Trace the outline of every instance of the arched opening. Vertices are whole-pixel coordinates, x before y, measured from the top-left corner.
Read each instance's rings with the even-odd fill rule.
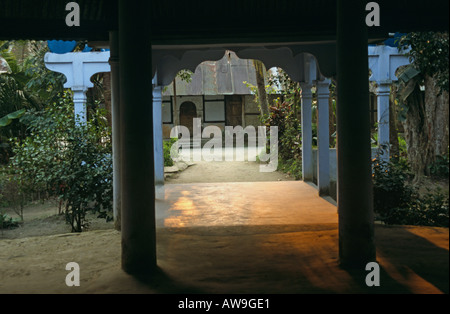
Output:
[[[179,113],[180,124],[187,127],[190,133],[191,138],[193,135],[193,119],[197,117],[197,112],[196,107],[194,103],[189,101],[185,101],[187,102],[183,102],[180,106]]]
[[[285,61],[288,56],[285,49],[270,51],[264,50],[235,51],[224,50],[221,58],[217,56],[213,61],[200,54],[190,65],[178,64],[176,69],[191,69],[189,80],[183,78],[182,70],[175,77],[166,75],[167,68],[158,67],[158,78],[163,82],[170,82],[162,91],[163,108],[173,108],[173,114],[167,109],[163,123],[174,131],[178,125],[189,130],[190,138],[181,133],[178,154],[174,163],[179,171],[167,173],[165,191],[171,196],[172,210],[161,215],[160,226],[173,227],[217,224],[218,220],[224,225],[237,223],[235,216],[243,216],[238,222],[243,225],[254,223],[273,223],[256,215],[247,216],[244,206],[238,205],[238,195],[245,195],[243,203],[252,206],[258,202],[254,198],[268,198],[270,202],[274,202],[288,191],[306,190],[305,194],[316,195],[313,187],[298,181],[315,182],[319,187],[319,170],[322,184],[330,190],[322,172],[329,177],[328,161],[318,163],[319,155],[328,160],[329,129],[321,130],[323,144],[320,155],[317,143],[318,134],[318,102],[324,111],[321,122],[328,128],[329,83],[321,74],[318,62],[314,55],[306,53],[291,58],[291,63]],[[205,190],[196,184],[210,184],[210,192],[226,190],[234,207],[215,212],[211,209],[216,207],[204,194]],[[284,223],[292,223],[292,213],[302,207],[303,199],[292,199],[282,215],[279,208],[273,210],[286,219]],[[267,152],[267,146],[273,144],[267,130],[260,131],[259,126],[277,126],[277,154],[271,158]],[[319,206],[330,213],[330,221],[334,221],[335,209],[327,202],[322,202]],[[260,193],[253,190],[248,194],[242,193],[250,185],[265,192]],[[311,222],[315,220],[302,212],[302,219]],[[264,171],[264,165],[275,165],[272,171]],[[313,109],[315,105],[317,116],[313,122]],[[312,175],[303,177],[303,171]],[[255,214],[259,208],[253,208]],[[302,114],[304,106],[306,114]],[[287,181],[282,184],[278,181]]]
[[[196,170],[211,156],[216,161],[241,161],[247,168],[255,167],[255,176],[245,175],[245,181],[253,180],[257,177],[265,181],[281,181],[298,179],[301,175],[299,165],[296,176],[285,173],[280,175],[262,178],[259,161],[266,162],[260,156],[265,146],[264,141],[270,139],[267,132],[259,128],[266,125],[271,108],[275,106],[294,112],[290,118],[295,118],[295,124],[299,126],[300,122],[301,88],[299,83],[289,76],[288,71],[278,67],[268,68],[258,53],[247,53],[247,58],[240,58],[234,51],[224,50],[221,58],[217,57],[214,62],[204,57],[195,59],[196,63],[203,59],[207,61],[189,65],[179,65],[183,70],[177,71],[175,77],[167,77],[164,67],[158,68],[158,82],[171,82],[162,89],[163,122],[163,137],[166,142],[171,141],[177,126],[184,127],[189,132],[191,145],[187,145],[188,139],[180,141],[183,145],[180,150],[184,151],[191,147],[188,157],[195,148],[199,150],[213,146],[210,151],[204,151],[189,160],[197,164]],[[219,176],[206,176],[200,179],[222,182]],[[292,145],[296,145],[296,151],[301,154],[300,134],[298,141],[292,141]],[[271,121],[282,131],[282,118]],[[277,55],[268,63],[275,66],[280,62]],[[301,159],[297,155],[296,165],[301,164]],[[178,139],[186,136],[178,133]],[[187,72],[189,70],[189,78],[185,79]],[[301,132],[298,127],[293,132]],[[227,170],[227,178],[232,174]],[[186,106],[191,102],[191,109]],[[242,170],[235,174],[243,174]],[[295,84],[295,88],[288,87]],[[200,135],[195,137],[195,132]],[[233,180],[244,180],[236,178]]]

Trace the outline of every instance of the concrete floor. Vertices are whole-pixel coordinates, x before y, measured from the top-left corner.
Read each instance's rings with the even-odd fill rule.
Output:
[[[317,190],[308,184],[301,181],[282,181],[278,182],[242,182],[218,183],[173,184],[158,188],[156,201],[157,209],[156,215],[157,221],[157,227],[185,227],[214,226],[272,225],[334,224],[338,223],[337,209],[332,200],[328,201],[317,196]]]
[[[367,287],[364,280],[369,271],[361,270],[347,271],[338,267],[338,220],[337,209],[333,201],[318,197],[316,189],[303,181],[285,182],[258,182],[183,184],[167,185],[158,193],[157,208],[158,243],[159,264],[165,272],[180,280],[180,284],[195,291],[212,293],[448,293],[448,229],[440,228],[376,226],[377,260],[381,267],[381,287]]]
[[[0,293],[100,293],[237,294],[246,293],[255,294],[418,293],[449,293],[449,235],[448,228],[375,225],[375,239],[377,250],[377,260],[381,268],[379,287],[367,287],[365,280],[368,273],[365,269],[348,271],[338,266],[338,218],[334,204],[317,196],[317,190],[305,183],[297,181],[279,182],[176,184],[167,185],[157,193],[157,252],[159,273],[140,281],[121,270],[121,233],[115,230],[106,230],[1,241],[0,259],[6,266],[0,268]],[[65,266],[68,261],[77,261],[81,268],[81,287],[68,287],[64,284]]]

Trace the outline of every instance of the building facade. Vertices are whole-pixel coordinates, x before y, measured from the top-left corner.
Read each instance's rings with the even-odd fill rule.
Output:
[[[223,131],[226,126],[260,126],[260,111],[250,86],[256,86],[256,75],[253,61],[249,59],[240,59],[233,51],[227,51],[222,59],[215,61],[206,61],[200,64],[192,75],[189,83],[177,76],[173,82],[163,90],[162,110],[163,136],[166,139],[170,138],[170,132],[175,125],[187,126],[192,137],[193,131],[193,118],[201,119],[202,128],[212,125],[217,126]]]

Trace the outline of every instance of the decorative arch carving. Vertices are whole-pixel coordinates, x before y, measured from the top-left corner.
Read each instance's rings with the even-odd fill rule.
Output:
[[[294,80],[300,82],[310,82],[314,80],[322,80],[328,77],[330,78],[336,76],[336,58],[335,54],[336,46],[334,42],[326,42],[324,43],[282,44],[274,45],[253,45],[242,46],[240,45],[230,46],[225,49],[225,45],[213,47],[205,47],[202,49],[190,47],[173,48],[166,46],[154,46],[152,54],[153,62],[153,76],[158,70],[158,80],[157,84],[162,86],[169,85],[180,70],[187,69],[194,72],[198,65],[205,61],[217,61],[224,57],[226,50],[233,50],[240,59],[256,59],[262,61],[268,69],[275,66],[283,68],[290,76]]]

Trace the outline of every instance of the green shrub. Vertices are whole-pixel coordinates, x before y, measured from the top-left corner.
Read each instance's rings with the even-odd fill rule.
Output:
[[[449,204],[448,197],[438,191],[434,193],[429,193],[422,197],[417,197],[416,199],[412,200],[408,207],[402,208],[392,208],[383,218],[383,222],[387,224],[410,225],[430,226],[445,227],[449,227]]]
[[[381,220],[390,215],[390,211],[395,208],[403,208],[408,207],[409,202],[414,192],[413,188],[407,185],[408,175],[408,169],[401,164],[396,162],[391,162],[387,163],[376,158],[373,161],[373,188],[374,210]]]
[[[17,228],[19,225],[19,221],[16,220],[6,214],[7,213],[0,212],[0,229],[9,229]]]
[[[448,195],[443,194],[439,189],[438,191],[432,192],[430,191],[423,196],[418,198],[412,205],[413,205],[411,209],[415,216],[417,225],[432,226],[449,227],[449,200]]]
[[[439,190],[433,192],[429,190],[427,193],[421,196],[416,189],[407,184],[410,177],[408,169],[405,167],[405,163],[401,161],[385,163],[375,159],[373,166],[373,183],[374,211],[377,219],[382,221],[387,224],[410,225],[449,227],[449,197]]]
[[[281,159],[278,164],[279,170],[287,174],[292,177],[296,180],[300,180],[302,177],[302,163],[301,159],[290,159],[286,161]]]
[[[449,154],[441,156],[436,156],[436,161],[430,165],[429,164],[430,173],[433,177],[440,178],[448,178],[449,174]]]
[[[270,126],[278,126],[278,137],[279,141],[278,150],[279,157],[281,160],[288,161],[292,159],[301,159],[301,124],[297,117],[298,106],[295,102],[293,97],[283,101],[279,99],[274,100],[273,105],[269,107],[269,117],[264,122],[269,132]]]
[[[172,138],[168,141],[164,141],[163,144],[164,167],[169,167],[174,165],[174,162],[171,155],[171,149],[174,143],[175,143],[179,140],[176,138]]]
[[[15,155],[11,158],[8,166],[9,174],[18,184],[20,193],[29,193],[37,189],[43,190],[58,197],[66,203],[65,212],[67,221],[71,226],[73,232],[81,232],[86,225],[85,216],[87,210],[93,210],[103,217],[110,218],[108,214],[112,212],[112,155],[110,130],[103,118],[105,114],[98,110],[90,113],[90,119],[85,123],[75,124],[73,105],[70,94],[65,93],[58,102],[39,112],[27,112],[21,121],[29,127],[30,136],[21,141],[13,140],[13,151]]]

